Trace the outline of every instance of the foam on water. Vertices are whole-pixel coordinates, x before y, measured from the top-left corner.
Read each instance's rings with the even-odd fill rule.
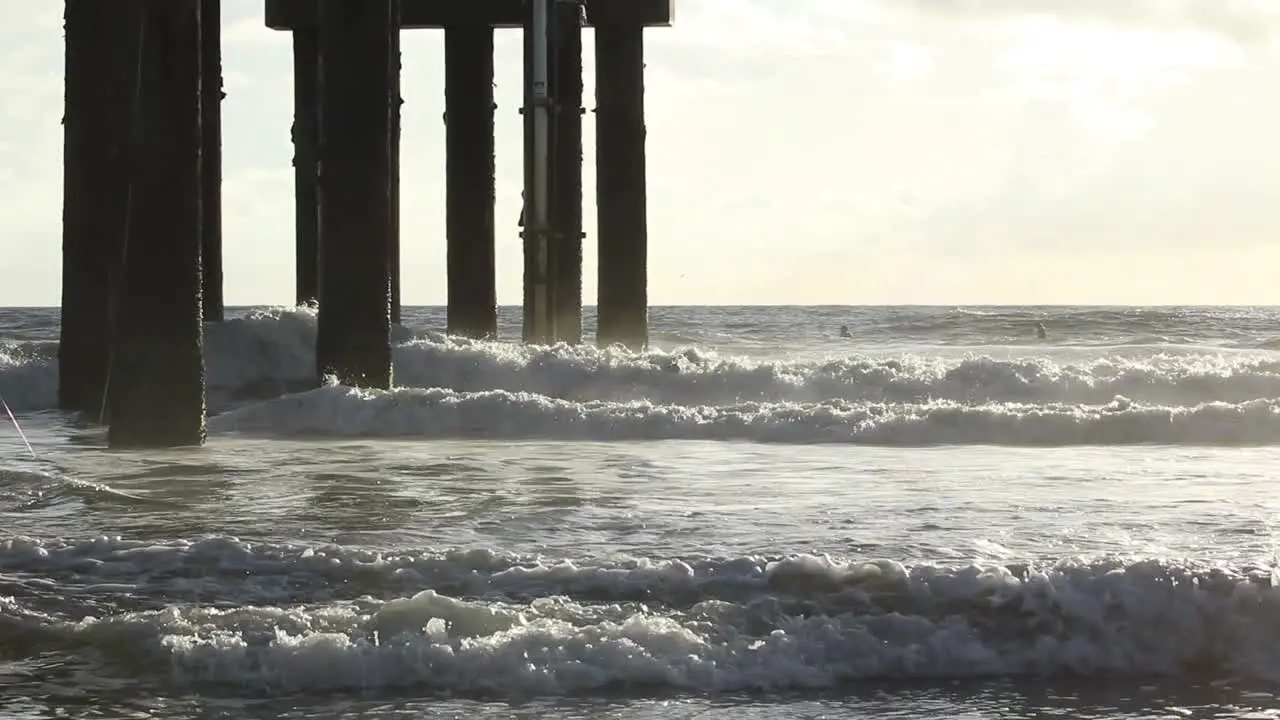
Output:
[[[1268,448],[1231,449],[1252,459],[1200,493],[1182,488],[1157,502],[1168,461],[1126,500],[1117,498],[1142,470],[1082,495],[1079,486],[1131,461],[1079,459],[1091,453],[1201,453],[1195,472],[1214,478],[1216,445],[1280,446],[1280,353],[1272,349],[1278,319],[1262,311],[1069,310],[1053,328],[1059,344],[1036,344],[1023,331],[1041,310],[865,311],[852,344],[824,337],[792,352],[784,316],[658,330],[656,348],[535,347],[453,338],[426,329],[395,329],[395,390],[314,387],[315,310],[264,309],[206,328],[211,444],[203,464],[154,453],[113,456],[70,446],[95,433],[56,413],[57,348],[47,334],[0,339],[0,394],[36,428],[38,457],[0,460],[0,518],[17,523],[0,535],[0,669],[57,657],[81,682],[160,688],[160,694],[233,697],[354,692],[397,697],[667,697],[716,693],[827,693],[864,681],[1070,676],[1280,683],[1280,579],[1269,534],[1277,514],[1257,486],[1273,462]],[[489,444],[299,443],[268,452],[257,437],[571,440],[539,455],[523,446],[500,458]],[[893,448],[930,445],[1112,446],[1142,443],[1198,448],[1023,450],[1018,471],[995,473],[1015,449],[959,448],[937,452],[932,476],[908,462],[934,452]],[[691,443],[633,444],[624,457],[562,458],[595,451],[582,440],[699,440],[692,465],[665,466],[654,447],[690,448]],[[723,441],[753,441],[788,459],[754,472],[764,455]],[[1242,323],[1210,345],[1203,338],[1225,320]],[[1043,455],[1055,454],[1066,479],[1056,486]],[[971,463],[959,488],[944,488],[961,460]],[[1059,493],[1024,503],[1020,493]],[[697,483],[726,483],[699,495]]]
[[[57,399],[57,377],[56,342],[16,342],[0,340],[0,394],[15,411],[34,411],[56,407]]]
[[[209,420],[211,431],[331,436],[446,438],[452,437],[547,438],[574,440],[747,440],[763,442],[852,443],[890,445],[977,444],[1040,445],[1161,443],[1172,444],[1268,444],[1280,441],[1280,400],[1257,400],[1240,403],[1206,403],[1190,407],[1139,405],[1122,396],[1103,406],[1055,404],[989,403],[970,405],[949,401],[903,404],[832,401],[809,403],[738,403],[715,406],[659,405],[645,399],[626,403],[605,401],[573,402],[534,394],[497,391],[466,393],[443,389],[366,390],[329,386],[229,412]]]
[[[986,443],[1032,444],[1125,443],[1260,444],[1280,441],[1280,423],[1274,398],[1280,397],[1280,358],[1269,352],[1159,350],[1138,355],[1119,349],[1073,360],[1022,350],[1017,356],[855,353],[778,360],[754,359],[690,347],[634,353],[619,347],[529,347],[396,329],[394,360],[398,389],[388,394],[328,387],[270,400],[314,383],[315,310],[310,308],[253,311],[244,317],[210,325],[206,339],[210,408],[225,414],[210,424],[214,432],[292,433],[347,436],[434,437],[481,434],[489,436],[612,439],[744,439],[777,442],[848,442],[890,444]],[[0,391],[18,411],[49,409],[56,403],[56,353],[50,344],[26,342],[0,346]],[[267,398],[265,405],[243,407],[249,401]]]
[[[161,673],[199,689],[230,685],[243,693],[410,688],[452,694],[512,697],[660,687],[697,692],[830,689],[861,678],[955,678],[1048,673],[1154,675],[1280,680],[1280,596],[1272,569],[1118,559],[1066,560],[1044,566],[986,563],[947,567],[815,556],[660,559],[559,559],[511,556],[491,551],[384,553],[332,546],[253,545],[230,537],[152,544],[106,537],[80,542],[15,538],[0,546],[0,624],[8,634],[36,643],[90,647],[134,672]]]

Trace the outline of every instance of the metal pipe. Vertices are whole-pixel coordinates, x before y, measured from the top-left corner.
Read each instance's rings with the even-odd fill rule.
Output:
[[[532,148],[532,186],[527,194],[533,207],[525,227],[535,233],[536,253],[536,281],[534,291],[534,314],[539,330],[539,340],[550,341],[555,335],[549,300],[548,244],[549,198],[549,107],[550,101],[548,84],[549,72],[549,30],[550,0],[533,0],[531,24],[532,42],[531,76]]]

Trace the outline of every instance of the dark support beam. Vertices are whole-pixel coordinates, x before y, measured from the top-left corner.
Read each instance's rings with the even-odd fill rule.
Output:
[[[225,313],[222,244],[222,205],[221,104],[224,97],[221,56],[221,0],[202,0],[202,46],[203,50],[202,111],[202,218],[203,316],[205,321],[222,321]]]
[[[144,10],[136,142],[132,163],[130,213],[125,259],[120,276],[115,348],[111,364],[109,394],[111,412],[108,441],[113,448],[198,446],[205,441],[205,376],[202,352],[201,191],[202,97],[201,0],[141,0]]]
[[[312,28],[293,30],[294,95],[294,121],[291,134],[294,147],[293,163],[295,175],[296,304],[301,305],[316,302],[319,296],[318,167],[319,100],[318,96],[319,50],[317,29]]]
[[[103,418],[110,350],[113,295],[110,282],[121,261],[127,221],[130,120],[137,78],[139,12],[93,0],[67,0],[65,4],[65,79],[63,219],[58,395],[60,409],[85,412],[95,421]]]
[[[515,28],[522,27],[527,9],[527,0],[402,0],[401,27],[405,29],[426,28],[442,28],[463,25],[485,25],[493,27]],[[674,17],[674,0],[585,0],[588,22],[593,26],[608,24],[656,26],[670,26]],[[276,30],[294,30],[306,27],[315,27],[317,22],[316,0],[265,0],[265,25]]]
[[[555,59],[550,86],[555,105],[553,120],[553,160],[552,220],[555,263],[555,324],[557,340],[574,344],[581,342],[582,311],[583,211],[582,174],[583,151],[582,128],[583,100],[582,27],[577,5],[558,3],[555,33]]]
[[[495,171],[494,30],[483,25],[445,28],[446,177],[447,284],[448,288],[447,333],[471,337],[492,338],[497,335],[497,310],[495,254]]]
[[[392,204],[390,194],[392,130],[391,105],[399,100],[389,79],[395,41],[397,0],[320,0],[320,201],[321,275],[317,337],[317,371],[320,376],[332,375],[345,384],[388,389],[393,381],[390,342],[390,236]]]
[[[391,84],[390,181],[390,226],[388,235],[390,311],[390,323],[397,324],[402,323],[402,283],[400,205],[400,170],[402,107],[403,103],[401,82],[402,60],[399,31],[393,33],[388,80]]]
[[[643,28],[637,25],[597,26],[595,33],[596,77],[598,260],[598,341],[602,344],[621,343],[638,349],[647,344],[647,233],[643,59]]]

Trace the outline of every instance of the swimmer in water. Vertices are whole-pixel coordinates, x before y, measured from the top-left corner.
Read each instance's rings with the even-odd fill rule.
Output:
[[[840,330],[840,337],[845,338],[852,338],[848,325],[841,325]]]
[[[1036,335],[1038,339],[1047,339],[1047,331],[1043,323],[1044,322],[1036,322]]]

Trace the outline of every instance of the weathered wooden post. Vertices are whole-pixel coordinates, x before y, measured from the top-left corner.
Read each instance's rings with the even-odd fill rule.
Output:
[[[448,302],[447,333],[471,337],[497,337],[497,313],[495,253],[495,176],[494,29],[486,25],[460,25],[445,28],[446,175],[446,225]]]
[[[319,295],[319,219],[318,182],[319,106],[318,90],[319,68],[319,42],[317,29],[313,26],[293,29],[294,120],[291,133],[294,150],[293,164],[295,177],[295,298],[297,306],[317,302]]]
[[[390,295],[390,322],[398,325],[402,320],[402,282],[400,208],[400,164],[402,111],[403,101],[401,83],[402,64],[399,25],[391,37],[392,45],[390,55],[389,81],[391,85],[390,111],[391,115],[389,192],[390,198],[390,224],[388,234],[389,289]]]
[[[114,298],[109,281],[121,262],[127,223],[129,150],[138,64],[138,34],[142,9],[136,2],[107,4],[97,0],[65,0],[65,81],[62,254],[58,395],[60,409],[82,411],[95,420],[103,419],[112,340]]]
[[[597,197],[599,249],[598,340],[601,344],[620,343],[636,348],[647,345],[647,219],[643,60],[643,26],[631,23],[597,24],[595,48],[596,61]]]
[[[202,352],[203,329],[202,310],[202,25],[201,0],[141,0],[143,11],[134,151],[130,165],[127,235],[116,290],[115,336],[108,393],[110,408],[109,443],[113,448],[197,446],[205,441],[205,376]],[[117,11],[137,5],[121,3]]]
[[[552,221],[555,264],[554,292],[556,340],[575,344],[581,342],[582,310],[583,215],[582,169],[583,157],[582,120],[583,111],[582,8],[577,2],[556,1],[554,32],[554,69],[551,79],[551,93],[553,100]]]
[[[221,0],[202,0],[202,209],[202,259],[203,285],[202,294],[203,316],[206,321],[222,321],[225,315],[222,236],[222,161],[221,104],[224,99],[221,54]]]
[[[399,31],[399,0],[319,0],[320,95],[320,275],[317,341],[317,370],[320,377],[332,375],[345,384],[388,389],[393,381],[390,339],[390,261],[392,145],[392,105],[400,100],[391,77],[395,36]]]

